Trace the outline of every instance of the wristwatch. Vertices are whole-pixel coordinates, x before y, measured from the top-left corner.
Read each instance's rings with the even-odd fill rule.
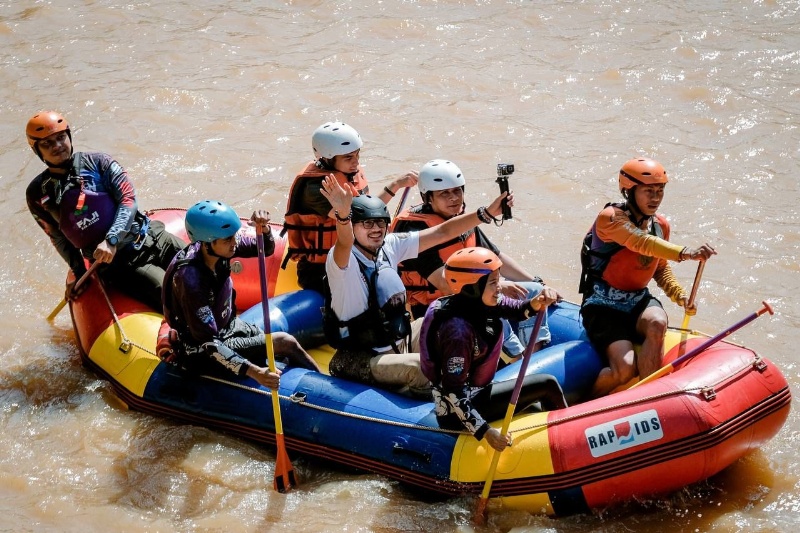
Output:
[[[105,239],[107,243],[111,246],[115,246],[117,245],[119,241],[118,236],[114,235],[110,236]]]

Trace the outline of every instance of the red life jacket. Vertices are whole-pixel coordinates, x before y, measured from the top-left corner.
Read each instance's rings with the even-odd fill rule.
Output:
[[[305,259],[313,263],[324,264],[328,252],[334,245],[336,241],[336,224],[335,220],[326,215],[322,215],[309,211],[302,203],[302,199],[305,188],[311,180],[321,180],[332,173],[341,185],[350,184],[361,195],[366,188],[368,184],[360,165],[355,175],[350,178],[342,172],[323,168],[315,160],[306,166],[296,177],[290,190],[284,222],[284,228],[280,235],[288,234],[287,243],[288,248],[287,254],[281,266],[285,268],[288,260],[296,260]]]
[[[411,270],[400,263],[397,267],[407,291],[407,302],[413,307],[419,305],[426,306],[444,294],[415,270]],[[452,254],[461,249],[476,246],[477,242],[474,228],[455,238],[428,249],[438,252],[443,265]],[[393,221],[390,231],[394,231],[400,221],[420,221],[425,223],[428,228],[442,224],[446,219],[434,213],[425,213],[419,212],[425,204],[404,212]]]

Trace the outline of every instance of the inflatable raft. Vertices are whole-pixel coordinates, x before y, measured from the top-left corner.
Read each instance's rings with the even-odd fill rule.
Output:
[[[493,505],[559,516],[577,513],[634,498],[659,496],[712,476],[751,451],[764,445],[780,430],[790,411],[791,391],[777,366],[749,349],[721,341],[661,379],[596,400],[580,403],[603,364],[582,331],[577,305],[562,303],[549,309],[552,344],[534,355],[527,372],[549,372],[558,378],[572,407],[554,412],[525,411],[516,415],[510,427],[515,444],[502,453],[490,495]],[[425,491],[447,495],[481,494],[494,450],[469,435],[438,429],[431,403],[302,369],[288,368],[282,375],[279,393],[286,445],[290,453],[301,453],[386,476]],[[155,356],[156,339],[162,315],[109,287],[93,282],[79,299],[69,305],[84,364],[111,383],[116,394],[130,408],[220,430],[271,446],[275,441],[270,391],[252,380],[189,375]],[[295,272],[279,270],[284,244],[275,226],[276,250],[268,265],[272,329],[294,333],[306,347],[322,343],[320,297],[314,292],[294,290]],[[233,264],[238,307],[244,310],[259,303],[260,295],[256,258]],[[666,338],[667,362],[702,342],[705,338],[672,329]],[[163,210],[151,214],[175,234],[184,235],[181,210]],[[496,381],[516,379],[518,362],[498,371]],[[310,350],[326,370],[331,351],[324,346]],[[259,306],[243,315],[260,322]]]

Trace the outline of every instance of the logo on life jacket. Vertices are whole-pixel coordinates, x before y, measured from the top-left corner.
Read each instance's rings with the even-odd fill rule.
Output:
[[[94,211],[89,217],[85,217],[75,222],[77,226],[81,231],[85,231],[89,227],[96,223],[100,221],[100,216],[98,212]]]
[[[596,458],[663,438],[663,427],[656,410],[649,410],[588,428],[584,432],[592,456]]]

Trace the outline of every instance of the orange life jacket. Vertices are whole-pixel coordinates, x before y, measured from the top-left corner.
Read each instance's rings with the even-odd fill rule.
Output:
[[[407,291],[407,301],[412,308],[418,305],[426,306],[444,294],[415,270],[411,270],[400,263],[397,267]],[[426,250],[432,250],[437,252],[443,264],[452,254],[461,249],[476,246],[477,242],[474,228],[457,237]],[[445,222],[444,218],[434,213],[426,213],[420,212],[425,204],[404,212],[393,221],[391,228],[393,232],[399,223],[405,221],[420,221],[425,223],[427,227],[434,227]]]
[[[287,254],[281,266],[285,268],[289,259],[297,261],[304,258],[313,263],[324,264],[328,252],[334,245],[336,241],[336,224],[335,220],[326,215],[322,215],[309,211],[302,203],[302,199],[305,188],[312,180],[321,180],[332,173],[343,187],[348,184],[355,188],[357,194],[363,194],[368,184],[360,165],[352,178],[341,172],[321,167],[317,161],[312,161],[297,175],[290,190],[284,222],[284,228],[280,235],[288,235],[287,241],[288,249]]]

